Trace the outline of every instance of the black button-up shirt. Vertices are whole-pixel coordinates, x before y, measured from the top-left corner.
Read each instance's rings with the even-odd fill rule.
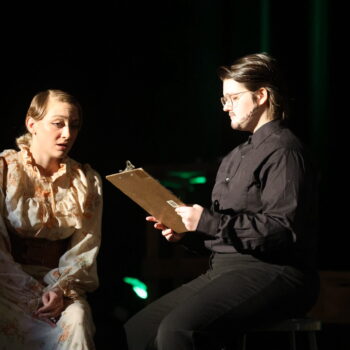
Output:
[[[217,173],[216,182],[212,192],[212,209],[205,209],[198,224],[197,231],[206,235],[205,246],[215,252],[225,253],[234,252],[253,255],[267,261],[275,263],[283,263],[306,267],[315,262],[315,250],[316,246],[315,233],[316,219],[314,211],[316,205],[315,196],[314,176],[302,145],[295,135],[278,120],[274,120],[265,124],[249,137],[248,141],[237,147],[224,158]]]

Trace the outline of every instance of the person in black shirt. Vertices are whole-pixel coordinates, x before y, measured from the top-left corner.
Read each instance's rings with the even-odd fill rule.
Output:
[[[232,129],[251,132],[248,140],[231,151],[221,162],[212,194],[212,207],[208,209],[196,204],[175,209],[180,216],[188,232],[180,234],[166,227],[154,217],[147,217],[168,241],[179,242],[190,247],[203,245],[212,252],[207,272],[155,301],[129,319],[125,325],[129,350],[156,349],[160,350],[219,349],[232,340],[234,333],[268,322],[306,314],[315,303],[319,292],[319,279],[316,267],[315,195],[316,189],[313,169],[301,142],[284,124],[286,116],[286,101],[276,60],[268,54],[260,53],[246,56],[237,60],[233,65],[219,68],[219,76],[223,83],[222,108],[229,114]]]

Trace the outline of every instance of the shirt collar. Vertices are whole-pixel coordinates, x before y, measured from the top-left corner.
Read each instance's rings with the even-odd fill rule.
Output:
[[[249,137],[248,142],[250,143],[256,148],[262,143],[272,134],[283,127],[282,125],[282,121],[278,119],[267,122],[263,125],[254,133]]]
[[[23,161],[24,166],[33,176],[37,178],[41,178],[43,177],[40,172],[30,151],[28,146],[26,145],[21,144],[19,146]],[[67,157],[61,160],[60,167],[52,176],[44,177],[51,182],[53,182],[59,177],[67,173],[68,166],[68,162],[69,158]]]

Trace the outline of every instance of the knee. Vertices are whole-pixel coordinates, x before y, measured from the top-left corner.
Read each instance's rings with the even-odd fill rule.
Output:
[[[65,310],[62,313],[61,319],[69,321],[70,324],[80,325],[87,324],[91,323],[91,317],[90,310],[87,304],[79,302],[80,301],[76,301],[71,304],[67,306]]]
[[[160,348],[165,348],[167,343],[170,342],[173,337],[175,337],[175,333],[177,333],[177,327],[175,327],[168,322],[165,318],[160,324],[157,331],[156,339],[157,347]]]
[[[180,348],[187,349],[187,346],[192,343],[193,330],[186,326],[185,321],[184,323],[178,322],[170,317],[168,317],[163,320],[159,326],[157,333],[156,339],[157,349],[171,349]]]
[[[149,323],[143,321],[141,317],[137,314],[126,322],[123,327],[124,329],[126,340],[129,350],[134,350],[155,349],[154,342],[155,335],[156,329]]]

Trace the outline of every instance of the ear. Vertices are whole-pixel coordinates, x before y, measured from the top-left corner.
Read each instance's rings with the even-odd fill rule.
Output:
[[[257,93],[257,100],[259,107],[268,101],[268,92],[266,88],[262,87],[263,88],[258,89],[256,93]]]
[[[26,127],[27,129],[32,135],[36,133],[35,128],[36,123],[35,119],[34,119],[31,117],[27,117],[26,120]]]

